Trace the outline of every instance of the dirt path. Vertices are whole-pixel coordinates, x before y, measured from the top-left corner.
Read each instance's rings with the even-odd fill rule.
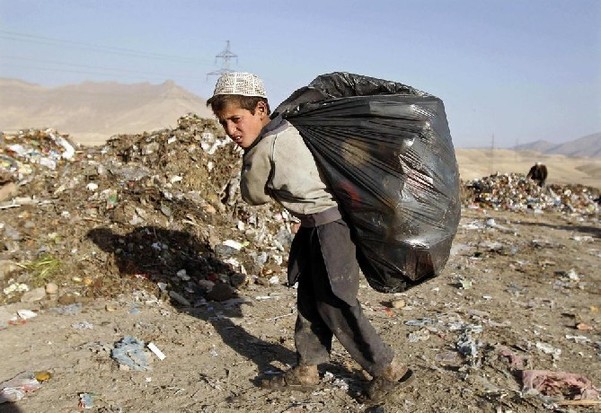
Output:
[[[1,412],[80,412],[88,402],[86,411],[107,412],[397,412],[496,412],[595,411],[600,407],[560,406],[551,397],[523,392],[522,371],[535,370],[576,373],[591,381],[598,389],[601,385],[601,227],[597,218],[552,214],[526,214],[465,209],[452,255],[444,274],[403,294],[379,294],[364,284],[359,296],[366,313],[384,337],[416,372],[417,380],[386,406],[369,408],[357,402],[356,395],[368,379],[336,342],[330,364],[322,366],[323,383],[312,392],[269,392],[256,387],[256,375],[272,372],[293,363],[294,291],[279,284],[267,285],[251,284],[241,290],[240,297],[221,302],[205,302],[193,308],[177,307],[142,290],[113,299],[81,300],[68,306],[50,302],[8,304],[0,309],[5,314],[28,308],[38,316],[0,331],[0,353],[4,355],[0,380],[6,380],[24,371],[50,371],[52,377],[16,404],[0,404]],[[147,361],[138,365],[149,370],[140,371],[121,369],[112,352],[126,336],[153,343],[167,356],[162,361],[147,349]],[[556,383],[557,399],[574,399],[574,394],[583,391],[560,381]]]

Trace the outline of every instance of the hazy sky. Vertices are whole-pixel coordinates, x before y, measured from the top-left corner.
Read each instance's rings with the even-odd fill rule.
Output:
[[[457,147],[491,147],[507,147],[541,139],[560,143],[601,131],[601,0],[305,0],[301,1],[103,0],[0,0],[0,77],[16,78],[47,86],[111,80],[127,83],[149,82],[155,85],[169,79],[205,99],[210,97],[216,78],[207,74],[222,68],[225,62],[215,57],[225,49],[227,40],[237,59],[230,59],[230,69],[254,72],[263,77],[273,107],[320,74],[336,71],[352,72],[401,82],[440,97],[444,101],[454,142]]]

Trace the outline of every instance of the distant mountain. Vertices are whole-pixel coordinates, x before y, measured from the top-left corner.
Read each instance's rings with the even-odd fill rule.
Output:
[[[592,158],[597,157],[601,157],[601,132],[593,134],[591,134],[575,140],[560,144],[555,144],[542,140],[527,144],[519,145],[511,148],[518,151],[532,151],[544,154],[551,155],[555,154],[573,157],[588,157]]]
[[[112,82],[85,82],[80,84],[49,88],[15,79],[0,78],[0,131],[13,131],[32,128],[53,128],[62,133],[68,133],[72,139],[84,144],[98,144],[118,133],[138,133],[176,126],[178,118],[188,113],[195,113],[202,117],[213,117],[212,112],[206,106],[205,100],[187,91],[170,80],[157,85],[147,83],[127,84]]]

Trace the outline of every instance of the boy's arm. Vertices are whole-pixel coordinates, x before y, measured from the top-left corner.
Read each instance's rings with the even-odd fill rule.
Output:
[[[252,205],[260,205],[269,202],[271,198],[268,193],[267,184],[270,178],[271,172],[271,162],[267,156],[249,156],[244,158],[241,176],[241,194],[244,201]]]

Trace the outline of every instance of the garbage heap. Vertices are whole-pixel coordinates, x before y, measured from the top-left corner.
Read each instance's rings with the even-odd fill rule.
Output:
[[[104,146],[90,147],[79,146],[65,135],[53,130],[24,130],[14,134],[0,134],[0,304],[18,301],[69,304],[98,297],[113,297],[142,290],[187,306],[200,305],[208,300],[224,301],[235,297],[240,289],[284,282],[287,254],[296,220],[274,203],[252,208],[241,201],[239,192],[240,150],[225,136],[217,122],[190,114],[179,119],[177,127],[139,134],[113,136]],[[464,206],[519,211],[528,209],[593,214],[599,210],[597,189],[575,185],[539,187],[519,174],[498,174],[462,184]]]
[[[478,207],[488,209],[514,211],[554,212],[585,215],[596,215],[599,211],[600,192],[598,188],[570,184],[568,185],[548,184],[542,187],[522,174],[514,173],[501,174],[497,173],[483,178],[465,182],[462,189],[463,193],[462,197],[464,206],[469,207]]]
[[[241,201],[239,193],[240,150],[227,139],[217,122],[190,114],[179,119],[177,127],[139,134],[114,136],[102,147],[83,147],[54,130],[25,130],[15,134],[0,134],[0,303],[19,301],[45,301],[54,297],[65,305],[87,297],[112,296],[143,288],[167,296],[183,305],[193,305],[205,299],[224,300],[235,297],[236,290],[248,285],[279,282],[285,267],[286,251],[292,239],[293,218],[275,204],[251,208]]]

